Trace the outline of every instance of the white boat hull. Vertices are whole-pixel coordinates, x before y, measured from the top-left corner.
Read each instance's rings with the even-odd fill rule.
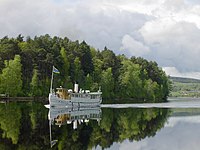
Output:
[[[49,101],[50,107],[65,107],[69,108],[74,107],[83,107],[98,106],[101,104],[102,100],[101,98],[91,99],[93,98],[86,97],[82,98],[78,97],[73,97],[69,100],[62,99],[58,97],[54,94],[51,94],[50,92],[49,97]]]
[[[101,114],[101,108],[99,107],[80,107],[79,109],[71,108],[63,108],[53,107],[49,109],[49,115],[48,113],[49,120],[55,120],[53,119],[57,118],[57,116],[64,114],[70,114],[72,116],[79,116],[83,115],[81,116],[87,115],[88,117],[88,114]]]

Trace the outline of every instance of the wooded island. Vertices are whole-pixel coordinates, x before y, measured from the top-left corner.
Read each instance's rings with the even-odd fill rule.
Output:
[[[104,50],[98,50],[90,46],[84,41],[81,42],[77,41],[72,41],[66,37],[64,38],[54,36],[54,38],[48,35],[41,36],[35,36],[34,38],[28,37],[25,38],[20,35],[15,38],[10,38],[6,36],[0,40],[0,94],[6,94],[10,96],[48,96],[50,84],[52,68],[53,64],[61,73],[55,75],[55,81],[53,85],[54,88],[61,86],[71,90],[75,82],[79,84],[82,89],[88,89],[95,92],[100,86],[103,93],[103,100],[110,99],[117,99],[121,100],[126,99],[133,99],[143,101],[155,102],[166,101],[169,94],[170,82],[164,71],[159,67],[156,62],[148,61],[146,59],[139,57],[134,57],[128,58],[124,55],[117,55],[111,50],[105,47]]]

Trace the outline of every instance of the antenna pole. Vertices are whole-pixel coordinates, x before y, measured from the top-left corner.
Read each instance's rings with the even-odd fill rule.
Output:
[[[51,95],[53,92],[52,88],[53,84],[53,74],[54,66],[53,66],[51,78],[51,82],[50,91]]]

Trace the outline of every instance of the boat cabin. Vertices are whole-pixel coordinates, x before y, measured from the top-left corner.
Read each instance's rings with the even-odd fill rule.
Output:
[[[64,99],[70,99],[70,96],[67,90],[67,89],[60,87],[62,88],[56,88],[57,92],[56,90],[56,94],[59,98]]]
[[[73,98],[80,98],[93,99],[101,99],[101,93],[70,93],[72,99]]]

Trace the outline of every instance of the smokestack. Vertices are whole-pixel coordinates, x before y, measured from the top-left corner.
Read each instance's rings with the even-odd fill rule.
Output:
[[[77,129],[77,120],[74,120],[73,124],[73,128],[74,130]]]
[[[78,84],[75,83],[74,88],[74,92],[77,93],[78,93]]]

